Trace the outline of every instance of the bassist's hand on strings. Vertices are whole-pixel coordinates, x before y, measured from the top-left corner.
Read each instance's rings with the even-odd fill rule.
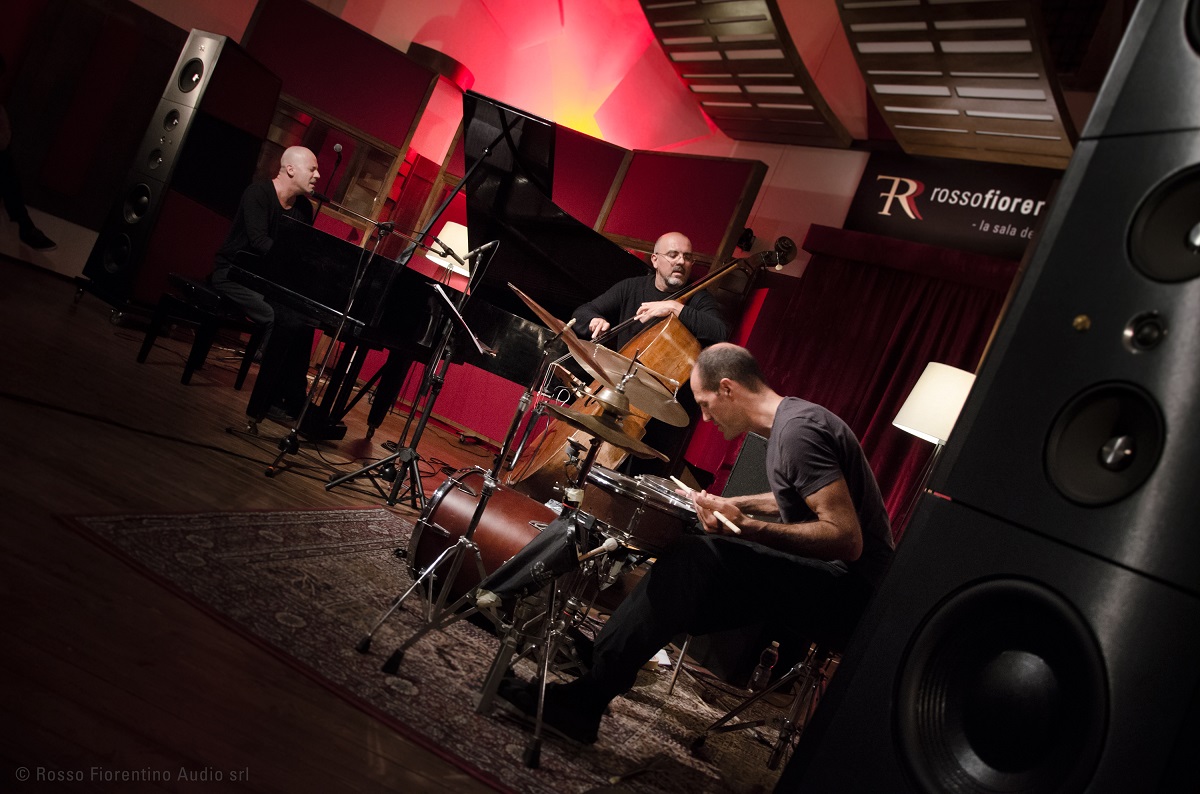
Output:
[[[590,338],[594,340],[609,329],[610,325],[609,321],[601,317],[595,317],[589,323],[589,328],[591,332]]]
[[[659,317],[666,317],[672,314],[678,316],[684,305],[678,301],[672,300],[665,300],[642,303],[635,314],[635,318],[640,322],[646,323],[651,319]]]

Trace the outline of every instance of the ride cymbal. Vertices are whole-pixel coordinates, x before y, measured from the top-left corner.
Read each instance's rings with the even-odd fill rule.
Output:
[[[627,397],[632,405],[654,418],[677,427],[686,427],[690,419],[685,409],[675,398],[674,390],[678,388],[678,382],[644,366],[619,353],[597,345],[593,352],[598,365],[603,369],[609,378]],[[631,365],[635,367],[633,376],[620,386]]]
[[[580,339],[567,324],[556,318],[510,282],[509,287],[537,316],[549,329],[562,338],[572,356],[586,372],[606,386],[614,387],[605,370],[594,358],[588,345]]]
[[[548,402],[543,404],[549,412],[569,425],[592,435],[612,445],[643,458],[655,457],[665,462],[670,462],[667,456],[643,443],[626,435],[621,428],[604,414],[598,416],[587,414],[553,403]]]

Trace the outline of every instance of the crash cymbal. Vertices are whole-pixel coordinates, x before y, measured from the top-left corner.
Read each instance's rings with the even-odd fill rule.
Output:
[[[544,406],[550,413],[570,425],[594,436],[612,445],[630,452],[638,457],[647,458],[655,457],[669,463],[668,457],[638,440],[625,435],[622,429],[604,415],[598,416],[583,413],[548,401]]]
[[[675,398],[674,392],[678,387],[678,383],[644,366],[639,362],[636,366],[634,376],[624,383],[623,390],[632,405],[654,418],[677,427],[685,427],[690,419],[685,409]],[[613,383],[620,384],[633,362],[627,356],[597,345],[593,355]]]
[[[603,367],[596,361],[591,351],[595,346],[584,343],[566,323],[556,318],[511,283],[508,283],[510,288],[535,314],[549,329],[562,338],[573,358],[593,377],[606,386],[613,387],[614,383],[609,378]]]

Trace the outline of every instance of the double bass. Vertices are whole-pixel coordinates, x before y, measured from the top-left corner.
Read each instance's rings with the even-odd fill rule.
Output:
[[[587,447],[591,437],[563,422],[553,421],[530,443],[530,451],[510,463],[505,483],[538,498],[548,498],[566,483],[574,481],[580,461],[578,451]],[[621,356],[676,384],[675,390],[689,378],[701,345],[674,314],[662,318],[656,318],[618,351]],[[741,259],[734,259],[720,268],[666,298],[684,303],[702,289],[737,271],[746,272],[750,277],[760,266],[769,265],[780,269],[795,256],[796,246],[790,238],[780,237],[772,248]],[[622,430],[630,439],[641,440],[651,416],[631,404],[630,413],[622,420]],[[626,459],[627,451],[603,442],[594,462],[607,469],[615,469]],[[585,389],[577,389],[581,394],[572,406],[576,411],[598,416],[603,409],[592,396],[600,386],[597,381]],[[637,320],[631,317],[609,329],[604,337],[612,337]]]

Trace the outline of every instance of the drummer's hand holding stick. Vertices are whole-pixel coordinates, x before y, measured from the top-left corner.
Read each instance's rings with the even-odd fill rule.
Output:
[[[692,489],[673,475],[670,479],[680,488],[676,491],[681,495],[690,498],[696,510],[697,516],[707,532],[715,532],[723,528],[733,534],[741,535],[741,530],[737,523],[743,518],[741,511],[728,500],[713,496],[702,490],[698,492]],[[726,513],[732,514],[736,517],[731,519]]]

